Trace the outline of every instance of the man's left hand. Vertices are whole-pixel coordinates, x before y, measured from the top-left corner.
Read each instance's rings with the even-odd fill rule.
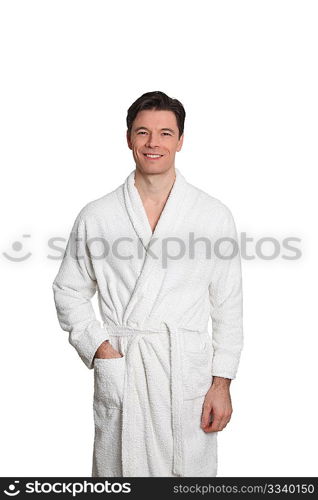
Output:
[[[220,377],[213,377],[213,382],[205,397],[202,409],[201,422],[201,428],[206,432],[215,432],[223,430],[231,419],[232,411],[232,406],[229,387],[231,382],[231,379]]]

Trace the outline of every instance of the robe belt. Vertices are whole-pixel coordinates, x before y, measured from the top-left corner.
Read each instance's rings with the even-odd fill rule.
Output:
[[[164,333],[169,334],[170,344],[170,380],[173,441],[173,473],[179,476],[184,476],[184,452],[183,429],[183,395],[182,372],[180,340],[179,333],[190,330],[179,328],[171,321],[165,323],[166,329],[144,330],[117,325],[104,324],[105,329],[112,335],[125,336],[129,336],[125,354],[126,357],[122,415],[122,465],[124,477],[132,477],[134,474],[133,462],[130,457],[131,450],[133,449],[134,443],[133,429],[131,429],[130,415],[134,413],[134,408],[131,396],[133,392],[130,387],[132,380],[130,373],[132,359],[131,352],[134,347],[139,335]]]

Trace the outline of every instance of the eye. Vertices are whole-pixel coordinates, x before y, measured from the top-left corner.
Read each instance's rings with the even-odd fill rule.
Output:
[[[170,136],[172,135],[170,133],[166,133],[166,132],[162,134]]]
[[[137,135],[141,134],[145,134],[147,132],[143,131],[139,131],[137,134]]]

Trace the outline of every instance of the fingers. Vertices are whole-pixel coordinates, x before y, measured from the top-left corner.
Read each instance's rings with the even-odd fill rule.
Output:
[[[225,416],[221,417],[220,416],[218,417],[213,419],[212,423],[204,429],[206,433],[207,432],[218,432],[223,430],[226,426],[230,420],[230,418],[226,418]]]
[[[201,428],[206,432],[218,432],[223,430],[229,422],[231,418],[232,412],[231,408],[222,412],[218,413],[210,408],[206,405],[203,405],[203,410],[201,420]]]
[[[211,408],[209,404],[204,403],[202,408],[201,423],[201,427],[204,428],[209,425],[210,421]]]
[[[97,358],[108,359],[124,357],[122,356],[124,355],[117,350],[109,343],[107,347],[99,348],[95,356]]]
[[[107,357],[112,358],[118,358],[123,357],[123,355],[115,349],[112,349],[112,350]]]

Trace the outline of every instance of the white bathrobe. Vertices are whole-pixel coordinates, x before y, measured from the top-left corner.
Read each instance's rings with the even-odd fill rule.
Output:
[[[130,173],[124,183],[113,191],[85,205],[76,217],[58,273],[53,284],[55,304],[60,327],[69,333],[69,340],[87,367],[94,370],[94,390],[93,411],[95,430],[92,470],[92,477],[114,476],[121,477],[203,476],[212,477],[217,475],[217,433],[206,433],[199,427],[204,397],[215,376],[235,378],[243,345],[241,264],[236,228],[231,211],[225,204],[188,182],[176,167],[176,178],[153,234],[135,182],[135,169]],[[95,351],[107,338],[122,355],[119,359],[94,359]],[[97,290],[102,322],[98,320],[90,300]],[[209,314],[212,319],[212,337],[208,330]]]

